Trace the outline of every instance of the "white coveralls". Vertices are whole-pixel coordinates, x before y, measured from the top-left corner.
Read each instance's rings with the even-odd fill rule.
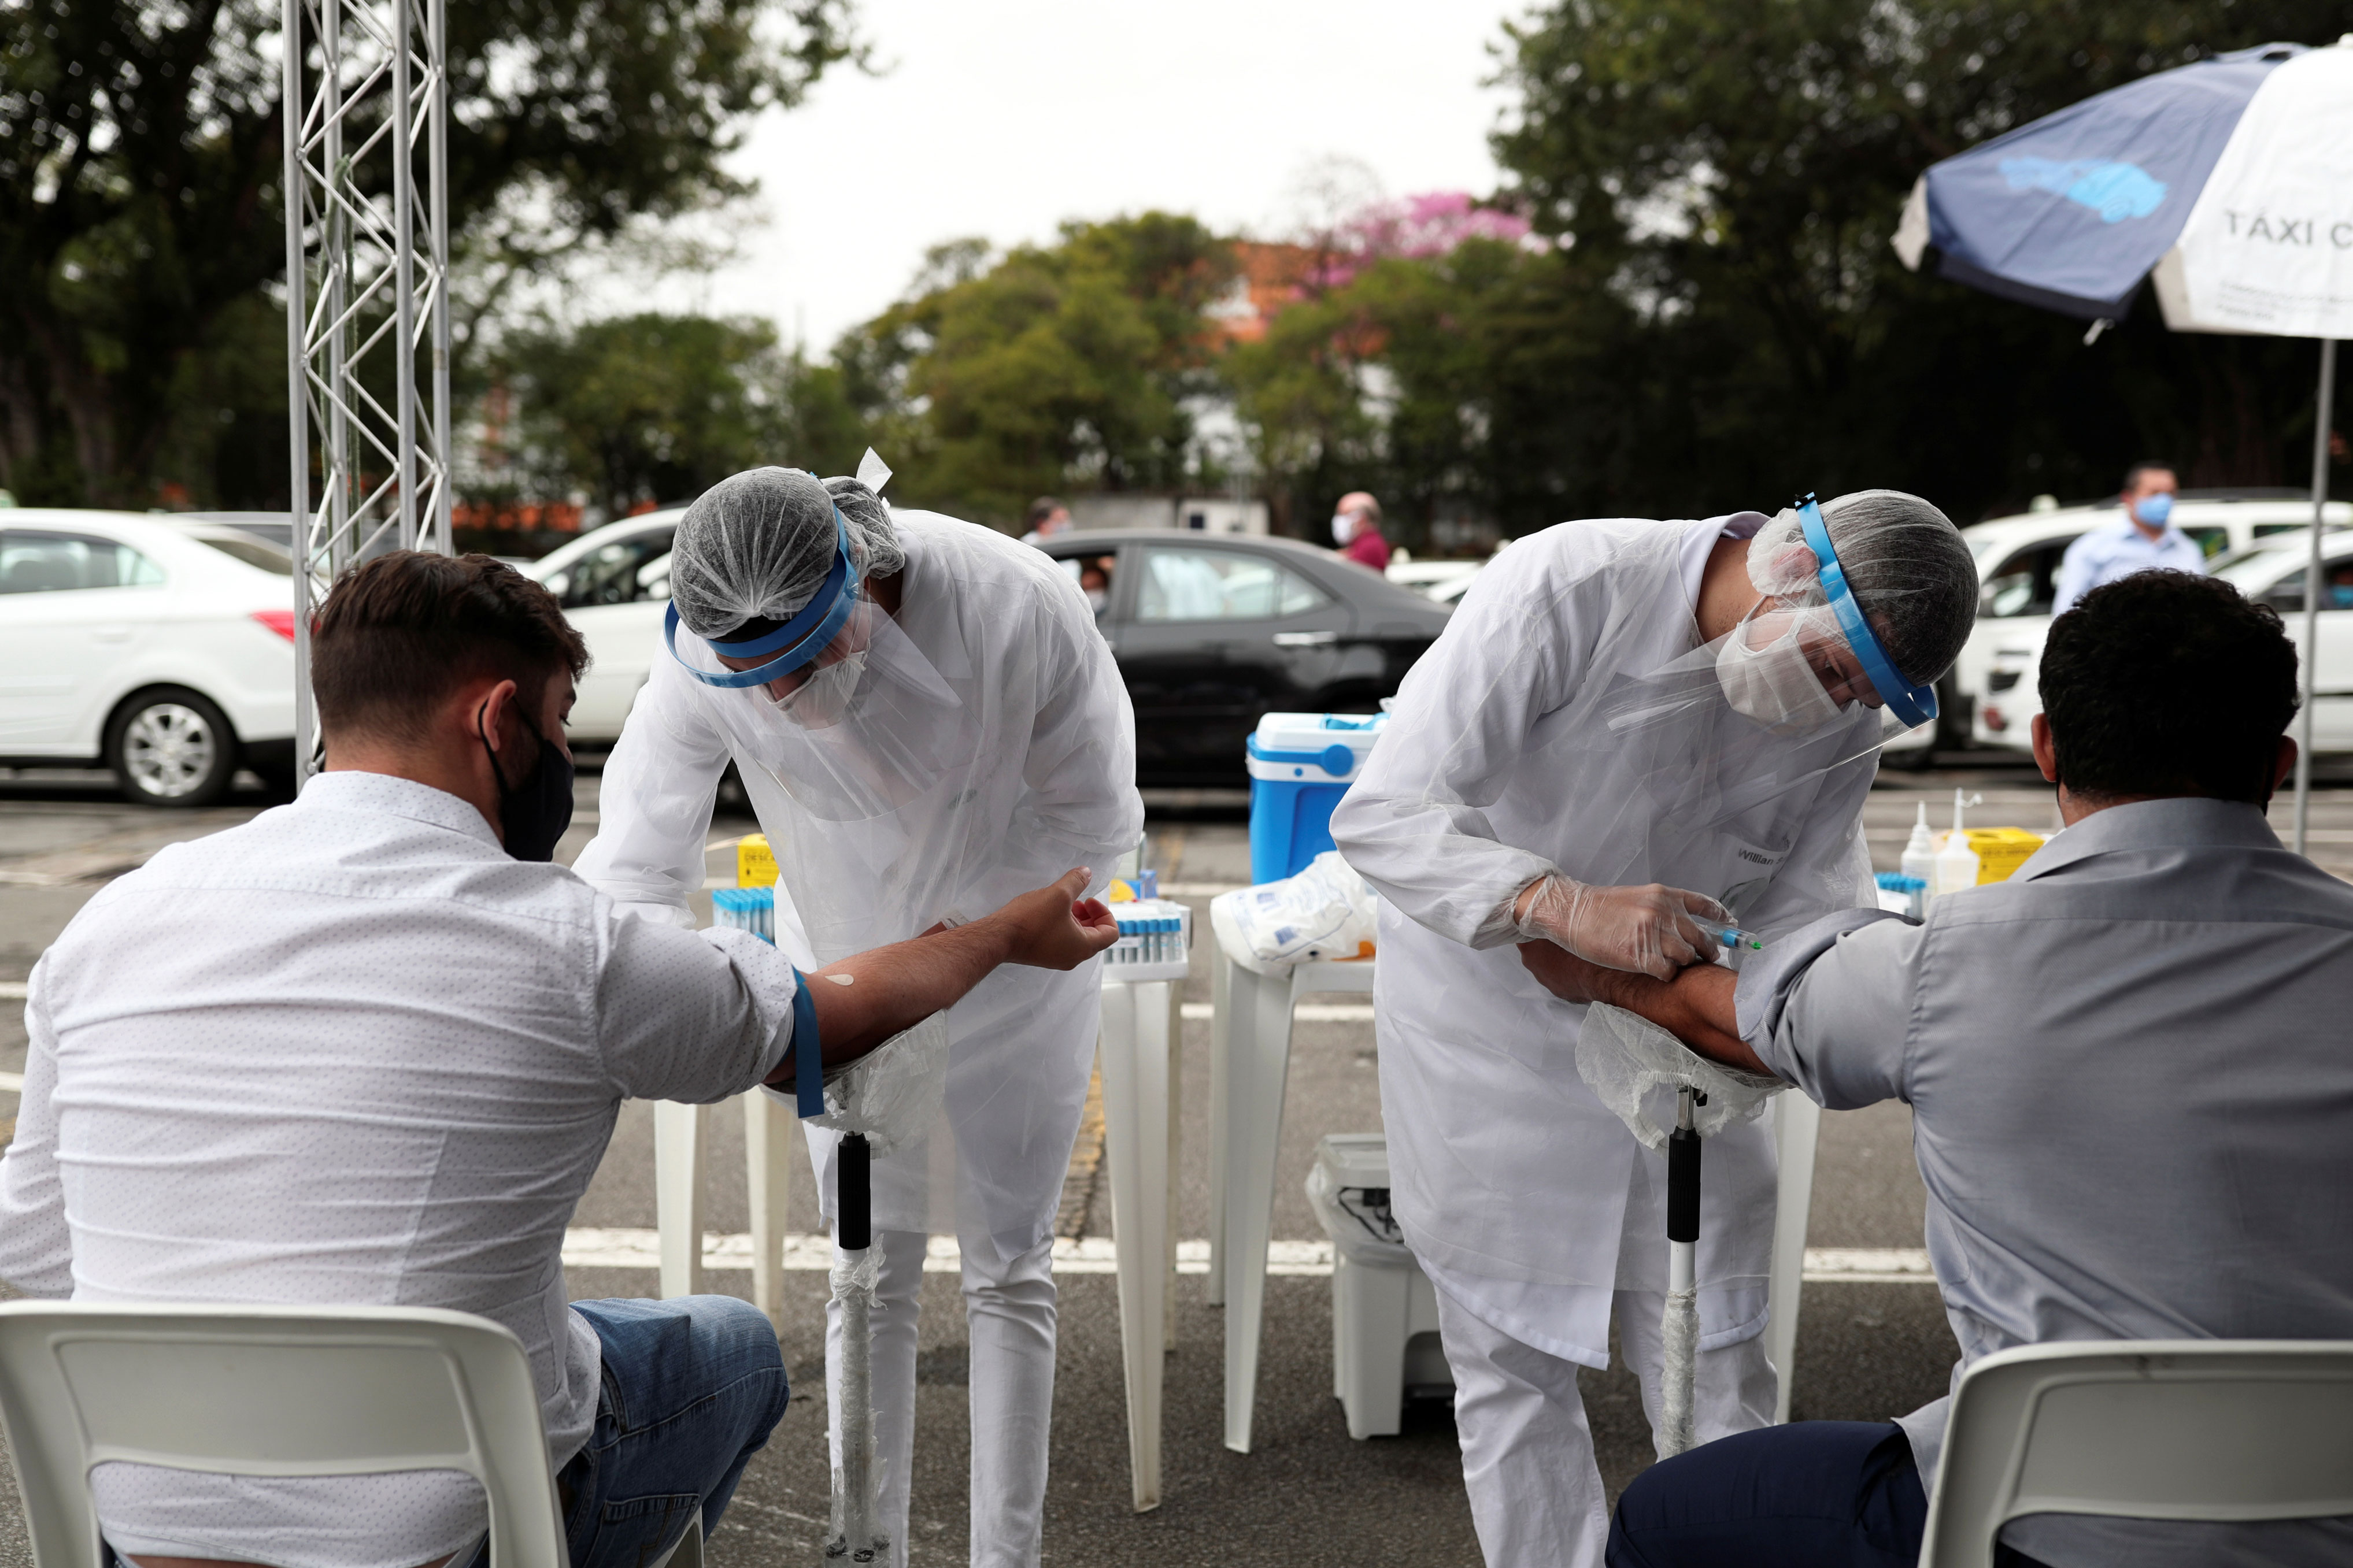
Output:
[[[1522,965],[1510,905],[1520,889],[1552,869],[1599,886],[1662,883],[1722,900],[1744,926],[1768,937],[1857,901],[1869,879],[1859,811],[1874,771],[1875,715],[1858,710],[1802,742],[1778,741],[1720,708],[1634,732],[1620,721],[1642,677],[1694,653],[1699,576],[1716,541],[1752,534],[1765,518],[1745,513],[1693,523],[1615,520],[1567,522],[1519,542],[1478,577],[1445,633],[1406,679],[1382,741],[1333,819],[1336,845],[1382,896],[1376,1019],[1395,1215],[1440,1294],[1441,1333],[1457,1382],[1457,1419],[1473,1516],[1490,1568],[1600,1564],[1608,1520],[1575,1373],[1607,1366],[1612,1307],[1655,1427],[1666,1264],[1665,1168],[1585,1086],[1575,1062],[1583,1009],[1548,994]],[[1774,1152],[1767,1126],[1748,1123],[1708,1140],[1698,1268],[1700,1334],[1694,1417],[1700,1442],[1770,1423],[1775,1384],[1761,1350],[1774,1210]],[[1748,788],[1746,770],[1761,760],[1778,784]]]
[[[786,720],[753,691],[710,689],[660,651],[603,775],[600,831],[577,861],[580,875],[645,917],[690,925],[689,895],[701,888],[715,788],[732,757],[778,862],[777,942],[800,965],[819,964],[987,913],[1078,865],[1094,868],[1097,891],[1142,833],[1131,708],[1113,660],[1077,586],[1046,557],[989,530],[929,512],[900,510],[892,518],[907,556],[895,626],[949,691],[936,735],[893,737],[877,749],[925,759],[922,792],[887,812],[830,809],[768,747]],[[874,1239],[886,1258],[871,1353],[885,1524],[903,1565],[914,1394],[915,1325],[925,1234],[953,1226],[960,1244],[970,1341],[972,1562],[1033,1565],[1039,1558],[1057,1323],[1050,1233],[1079,1123],[1100,1028],[1100,967],[1092,962],[1068,973],[1008,965],[985,980],[948,1014],[952,1043],[944,1136],[874,1161]],[[810,1128],[811,1154],[829,1217],[835,1135]],[[828,1380],[839,1389],[839,1310],[828,1314]],[[855,708],[831,740],[857,751]]]

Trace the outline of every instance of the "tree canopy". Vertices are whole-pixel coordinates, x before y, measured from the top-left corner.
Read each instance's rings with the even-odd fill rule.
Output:
[[[254,304],[284,272],[278,5],[264,0],[202,0],[170,7],[132,0],[31,0],[0,9],[0,482],[26,500],[146,505],[161,452],[210,447],[223,423],[204,395],[223,386],[201,362],[251,343]],[[849,0],[479,0],[448,8],[450,223],[459,253],[498,273],[532,269],[640,218],[673,216],[741,192],[722,165],[754,110],[796,100],[826,67],[852,54]],[[274,410],[285,411],[281,367]]]
[[[1641,511],[1680,494],[1684,508],[1753,502],[1792,489],[1898,485],[1939,499],[1963,521],[2041,491],[2101,494],[2136,456],[2168,450],[2192,483],[2279,483],[2309,435],[2310,345],[2167,333],[2147,299],[2119,331],[2085,349],[2082,324],[1905,272],[1888,245],[1905,192],[1930,163],[2126,80],[2232,48],[2283,38],[2321,43],[2344,30],[2344,6],[2323,0],[2144,0],[2097,5],[2057,0],[1567,0],[1512,26],[1504,79],[1520,104],[1495,147],[1539,230],[1567,241],[1588,279],[1601,279],[1636,311],[1642,399],[1655,411],[1633,465],[1588,502]]]
[[[1149,212],[1134,217],[1065,226],[1055,246],[1020,247],[994,259],[978,241],[940,247],[913,297],[849,335],[836,352],[899,469],[893,497],[945,502],[976,519],[1010,524],[1034,495],[1079,484],[1111,489],[1172,487],[1185,481],[1194,423],[1187,400],[1215,389],[1208,369],[1217,343],[1205,309],[1228,289],[1236,270],[1230,247],[1193,218]]]

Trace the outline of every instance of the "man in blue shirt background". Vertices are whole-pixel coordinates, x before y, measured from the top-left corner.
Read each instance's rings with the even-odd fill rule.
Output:
[[[2200,545],[2168,522],[2178,490],[2177,476],[2167,463],[2143,460],[2127,471],[2119,499],[2124,515],[2117,522],[2100,526],[2077,538],[2065,553],[2058,575],[2052,615],[2063,614],[2093,589],[2142,571],[2167,569],[2203,574],[2206,561]]]

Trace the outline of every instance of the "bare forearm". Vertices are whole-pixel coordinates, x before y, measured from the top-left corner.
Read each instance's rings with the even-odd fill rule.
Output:
[[[989,918],[858,954],[811,973],[807,977],[825,1065],[843,1066],[935,1012],[954,1005],[1008,957],[1013,941],[1003,922]],[[790,1050],[768,1080],[772,1085],[788,1085],[797,1068],[797,1056]]]
[[[1100,901],[1080,899],[1090,878],[1088,868],[1080,866],[1049,886],[1020,894],[987,917],[952,929],[936,924],[913,940],[857,954],[814,972],[808,986],[826,1066],[846,1064],[933,1014],[951,1006],[1000,964],[1009,963],[1069,972],[1117,941],[1117,921]],[[797,1055],[790,1049],[767,1082],[781,1088],[795,1078]]]
[[[1665,982],[1637,973],[1602,968],[1573,955],[1550,942],[1538,941],[1520,944],[1524,965],[1551,992],[1571,1002],[1603,1002],[1640,1015],[1671,1032],[1702,1056],[1755,1073],[1770,1072],[1738,1035],[1736,1005],[1736,974],[1721,965],[1702,963],[1684,967]]]
[[[1770,1076],[1770,1070],[1738,1035],[1735,1001],[1737,975],[1721,965],[1702,963],[1685,967],[1665,983],[1642,974],[1605,970],[1609,978],[1596,986],[1600,999],[1642,1016],[1674,1035],[1699,1054],[1746,1071]]]

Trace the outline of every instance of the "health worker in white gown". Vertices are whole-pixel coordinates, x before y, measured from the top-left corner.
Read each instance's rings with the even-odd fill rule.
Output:
[[[930,512],[888,509],[876,494],[889,473],[871,453],[858,480],[771,468],[733,475],[690,506],[676,535],[665,641],[602,777],[600,832],[576,862],[580,875],[644,917],[689,925],[718,782],[733,760],[776,858],[778,945],[804,967],[976,917],[1075,864],[1094,868],[1094,891],[1142,834],[1131,707],[1113,661],[1078,585],[1044,555],[993,531]],[[952,1039],[944,1122],[923,1144],[875,1160],[874,1238],[885,1259],[871,1348],[884,1521],[902,1564],[913,1411],[917,1302],[927,1233],[951,1230],[959,1239],[970,1342],[972,1562],[1012,1567],[1038,1563],[1057,1330],[1050,1227],[1082,1110],[1101,1017],[1097,964],[1064,973],[1008,967],[984,982],[947,1015]],[[832,1217],[834,1134],[809,1129],[820,1194]],[[828,1379],[839,1388],[839,1312],[828,1316]]]
[[[1873,490],[1829,502],[1693,521],[1568,521],[1521,541],[1479,575],[1444,634],[1405,680],[1383,738],[1332,820],[1337,847],[1382,895],[1375,1016],[1395,1215],[1438,1293],[1473,1519],[1492,1568],[1600,1564],[1608,1524],[1576,1371],[1608,1366],[1612,1312],[1656,1429],[1665,1270],[1665,1167],[1587,1087],[1577,1064],[1582,1008],[1551,995],[1523,964],[1518,943],[1551,941],[1598,964],[1667,976],[1685,963],[1715,961],[1727,922],[1769,939],[1831,910],[1871,900],[1860,810],[1883,739],[1935,718],[1933,689],[1973,623],[1978,588],[1971,559],[1954,525],[1926,500]],[[1708,1140],[1698,1266],[1700,1335],[1694,1413],[1698,1441],[1770,1423],[1776,1384],[1762,1347],[1774,1208],[1774,1156],[1767,1127],[1751,1122]],[[1654,1089],[1653,1121],[1672,1124],[1670,1091]]]

